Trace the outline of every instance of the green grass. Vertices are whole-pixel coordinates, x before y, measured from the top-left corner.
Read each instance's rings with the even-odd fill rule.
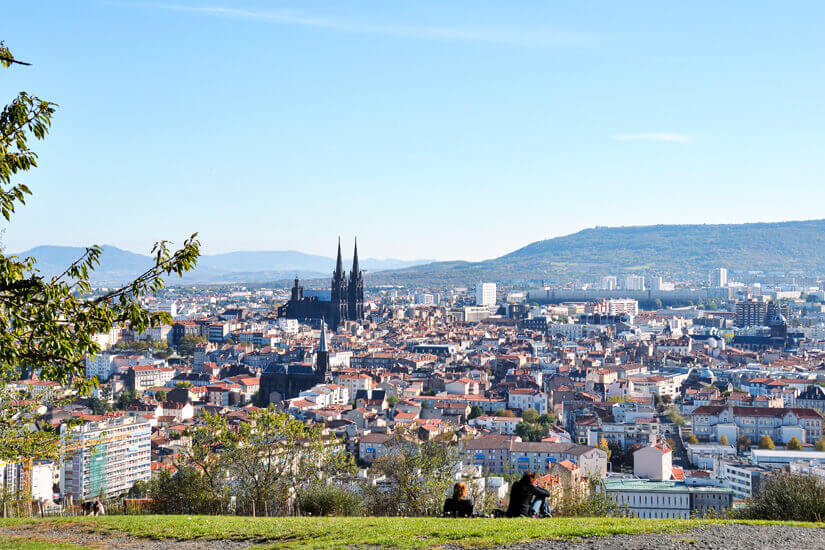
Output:
[[[88,550],[92,550],[87,547],[75,545],[70,543],[39,537],[21,537],[17,536],[11,537],[6,537],[0,536],[0,550]]]
[[[724,523],[718,520],[675,520],[620,518],[503,519],[379,518],[360,517],[356,518],[258,518],[219,516],[109,516],[97,518],[60,518],[41,520],[0,520],[0,527],[21,527],[32,523],[53,522],[60,527],[71,525],[104,533],[128,534],[136,537],[158,539],[247,540],[270,547],[289,548],[330,548],[363,547],[424,548],[451,543],[466,546],[492,546],[539,539],[570,539],[650,532],[683,532],[692,528]],[[824,528],[825,524],[783,523]],[[781,523],[777,522],[736,522],[741,523]]]

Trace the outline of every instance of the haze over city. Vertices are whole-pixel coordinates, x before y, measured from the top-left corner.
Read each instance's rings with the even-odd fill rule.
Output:
[[[15,252],[45,244],[74,245],[109,244],[145,254],[157,239],[181,239],[198,230],[208,254],[239,250],[294,250],[330,256],[335,236],[358,235],[373,257],[479,260],[502,255],[535,240],[571,233],[586,227],[664,223],[726,223],[821,218],[825,110],[823,106],[825,6],[818,2],[795,3],[791,8],[769,3],[634,3],[632,9],[614,2],[525,4],[490,2],[345,3],[315,2],[47,2],[34,0],[0,5],[6,40],[32,65],[4,74],[0,87],[4,97],[25,89],[60,104],[49,137],[39,149],[40,167],[25,180],[36,191],[3,236],[5,249]]]

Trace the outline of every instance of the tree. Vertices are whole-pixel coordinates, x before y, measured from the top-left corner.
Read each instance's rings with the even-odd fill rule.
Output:
[[[164,288],[164,275],[181,275],[195,266],[201,244],[193,234],[178,251],[171,252],[168,241],[160,241],[153,249],[153,264],[129,284],[100,293],[93,293],[90,278],[100,259],[102,247],[92,245],[60,274],[50,277],[38,271],[34,258],[21,258],[0,254],[0,319],[3,329],[0,333],[0,387],[19,378],[27,371],[37,370],[39,378],[72,387],[83,394],[88,394],[98,380],[86,378],[84,357],[96,355],[101,349],[94,335],[108,332],[116,326],[128,326],[138,332],[171,320],[168,314],[147,312],[140,304],[140,298]],[[0,213],[8,221],[32,191],[24,184],[14,180],[37,165],[37,153],[30,148],[30,141],[45,139],[57,106],[26,92],[22,92],[0,111]],[[15,420],[0,415],[0,459],[17,460],[30,457],[55,458],[57,435],[51,434],[52,442],[41,432],[31,431],[31,426],[20,421],[15,412]],[[14,56],[4,43],[0,42],[0,68],[8,68],[15,63]],[[0,410],[9,410],[19,398],[4,391],[0,397]]]
[[[661,299],[657,298],[656,297],[653,304],[655,309],[658,310],[659,310],[663,308],[663,303]]]
[[[484,411],[481,407],[476,405],[472,407],[468,418],[471,419],[477,418],[484,415]]]
[[[730,444],[728,439],[724,433],[719,439],[718,442],[719,445],[729,446]]]
[[[598,448],[606,452],[607,454],[607,458],[609,461],[612,454],[609,444],[606,438],[602,437],[599,441]]]
[[[87,405],[92,412],[92,414],[98,415],[102,415],[111,410],[109,404],[98,398],[93,397],[88,399]]]
[[[118,397],[116,401],[116,407],[120,410],[126,410],[132,403],[138,399],[137,393],[133,390],[124,390]]]
[[[165,402],[167,398],[167,394],[165,390],[160,390],[155,393],[155,399],[160,402]]]
[[[391,395],[387,400],[388,405],[390,408],[394,408],[396,404],[400,401],[399,397],[395,395]]]
[[[539,423],[534,423],[520,422],[516,427],[516,434],[520,436],[524,441],[539,442],[544,437],[548,435],[549,431],[547,426]]]
[[[413,435],[402,430],[396,433],[385,445],[386,455],[374,461],[372,469],[374,473],[386,476],[386,480],[393,490],[388,491],[378,486],[367,484],[364,489],[369,511],[375,515],[432,516],[441,513],[444,497],[455,481],[455,466],[460,460],[458,446],[449,433],[441,438],[418,443]]]
[[[530,423],[536,423],[539,417],[539,413],[535,409],[529,408],[522,413],[522,421]]]
[[[688,439],[688,443],[693,444],[697,444],[700,442],[699,441],[695,434],[691,434],[689,438]]]
[[[668,417],[672,423],[678,426],[682,426],[686,423],[685,419],[679,410],[675,405],[668,408],[667,413]]]
[[[743,435],[738,436],[737,441],[737,451],[741,452],[750,448],[752,443],[748,437],[743,434]]]
[[[816,450],[821,452],[825,452],[825,437],[823,437],[818,440],[817,440],[815,444],[815,448]]]
[[[802,450],[803,446],[799,439],[795,438],[797,437],[793,437],[787,442],[786,447],[786,449],[789,450],[797,451]]]
[[[548,427],[556,424],[557,420],[553,414],[548,413],[544,413],[538,417],[538,423],[544,425]]]
[[[759,443],[759,448],[761,449],[772,450],[776,447],[770,436],[766,434],[761,437]]]
[[[208,343],[205,337],[193,335],[187,335],[180,338],[177,345],[178,354],[190,356],[193,355],[196,347]]]
[[[494,411],[493,416],[502,417],[514,418],[516,416],[515,415],[512,411],[507,409],[502,408]]]

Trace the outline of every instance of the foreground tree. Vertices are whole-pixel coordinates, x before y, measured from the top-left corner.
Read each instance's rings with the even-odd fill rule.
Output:
[[[195,266],[201,245],[193,234],[178,251],[172,251],[167,241],[158,242],[152,250],[153,265],[131,282],[119,288],[96,294],[92,292],[91,276],[98,265],[102,249],[92,245],[60,274],[49,277],[38,270],[34,259],[0,255],[0,392],[0,459],[15,460],[28,457],[53,458],[56,452],[55,435],[32,431],[32,424],[20,421],[31,417],[30,411],[16,409],[19,396],[7,390],[6,383],[36,372],[40,379],[54,381],[82,393],[88,393],[97,381],[85,377],[84,358],[99,353],[100,347],[94,337],[117,326],[126,326],[139,331],[171,320],[167,314],[147,312],[140,304],[141,297],[164,288],[164,277],[172,274],[181,275]],[[31,192],[25,184],[16,182],[17,177],[37,166],[37,154],[30,148],[30,141],[45,139],[57,106],[23,91],[0,111],[0,213],[8,221]],[[7,68],[18,64],[10,50],[0,41],[0,67]]]
[[[354,460],[337,438],[324,436],[320,426],[307,424],[269,408],[249,412],[249,420],[235,426],[228,424],[226,418],[216,415],[205,415],[204,424],[190,431],[192,444],[177,465],[183,471],[196,473],[200,479],[197,485],[207,491],[208,499],[214,502],[226,501],[233,496],[244,502],[254,502],[272,512],[286,513],[291,498],[330,484],[336,478],[353,474],[355,470]]]
[[[441,511],[444,499],[449,489],[455,481],[455,476],[460,465],[460,459],[457,442],[448,433],[437,439],[418,443],[414,434],[403,431],[398,432],[385,444],[386,454],[373,463],[373,472],[383,475],[386,483],[377,486],[367,485],[364,489],[367,505],[373,515],[430,516],[438,515]]]

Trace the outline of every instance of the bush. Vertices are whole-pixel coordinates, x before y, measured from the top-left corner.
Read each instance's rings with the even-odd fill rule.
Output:
[[[743,507],[733,512],[734,517],[741,519],[778,520],[820,522],[825,518],[825,485],[815,476],[781,473],[768,478],[752,499]]]
[[[772,439],[769,435],[763,435],[760,440],[759,445],[759,449],[772,450],[776,447]]]
[[[345,488],[334,485],[317,485],[299,493],[297,499],[297,508],[303,515],[318,516],[354,516],[361,515],[363,511],[363,497],[359,494]]]
[[[792,437],[787,443],[786,448],[788,450],[792,450],[797,451],[802,450],[803,447],[801,442],[796,437]]]

